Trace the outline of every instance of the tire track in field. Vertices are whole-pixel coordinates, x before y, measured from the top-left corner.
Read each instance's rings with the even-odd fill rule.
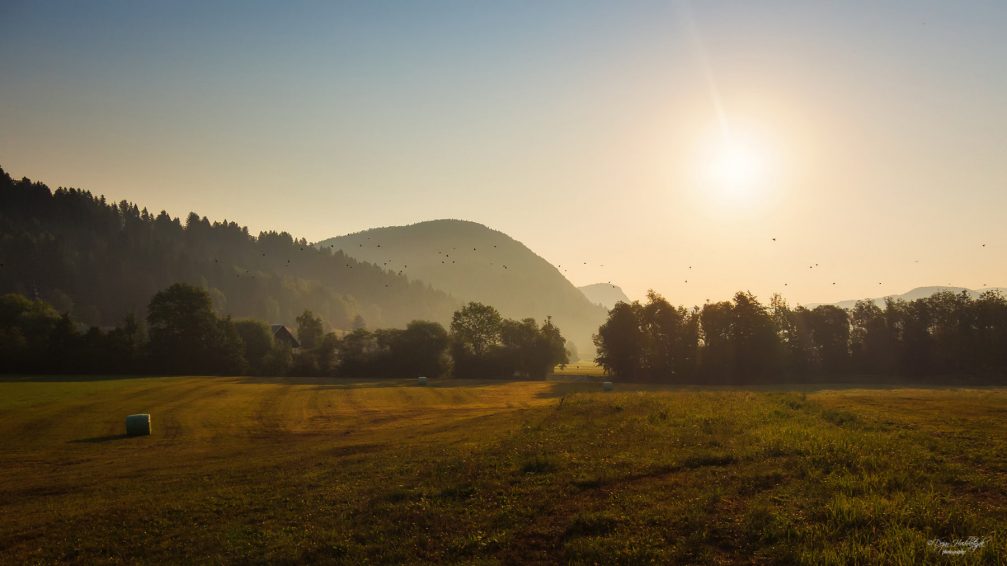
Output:
[[[240,400],[235,393],[233,380],[216,377],[193,378],[192,388],[184,395],[176,396],[157,405],[156,414],[152,414],[154,433],[160,439],[175,442],[185,441],[196,446],[206,441],[210,441],[228,433],[226,423],[240,413],[231,407],[232,403]]]
[[[262,397],[251,419],[257,424],[257,428],[248,430],[252,436],[271,436],[277,433],[287,430],[281,409],[291,394],[294,386],[290,384],[277,384],[262,385]]]

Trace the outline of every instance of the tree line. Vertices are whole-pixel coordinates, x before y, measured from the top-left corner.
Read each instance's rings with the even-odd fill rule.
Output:
[[[455,375],[461,377],[520,377],[543,378],[557,365],[569,363],[560,330],[548,320],[540,327],[534,319],[518,321],[503,318],[493,307],[472,302],[454,313],[449,331],[437,322],[413,320],[403,328],[368,329],[359,327],[345,334],[327,329],[323,320],[308,309],[296,317],[296,345],[275,337],[272,327],[256,319],[235,319],[217,314],[208,290],[179,282],[158,293],[149,301],[144,321],[129,313],[121,324],[107,331],[95,326],[85,329],[65,312],[61,314],[45,301],[14,293],[0,296],[0,373],[138,373],[220,375],[391,377]]]
[[[975,299],[964,293],[941,292],[930,297],[909,301],[887,299],[883,307],[867,299],[848,310],[830,305],[791,308],[778,294],[766,306],[750,293],[738,292],[732,299],[689,309],[673,305],[652,290],[645,302],[617,303],[594,338],[598,353],[596,361],[613,377],[626,380],[692,384],[747,384],[838,380],[870,382],[898,378],[950,383],[1007,383],[1007,299],[992,290]]]
[[[0,293],[12,292],[41,299],[87,325],[106,327],[121,322],[128,313],[141,319],[149,297],[173,283],[183,281],[207,289],[217,310],[239,317],[289,324],[306,307],[334,328],[350,329],[358,318],[374,326],[403,326],[413,318],[447,322],[460,303],[445,293],[372,264],[357,261],[335,248],[318,248],[287,233],[269,231],[251,235],[247,228],[226,220],[214,222],[193,212],[182,220],[163,211],[156,214],[127,201],[113,203],[80,189],[50,187],[26,178],[16,181],[0,168]]]

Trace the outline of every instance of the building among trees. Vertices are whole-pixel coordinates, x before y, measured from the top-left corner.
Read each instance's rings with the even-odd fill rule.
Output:
[[[300,343],[292,331],[287,326],[279,324],[271,325],[274,342],[284,344],[292,350],[300,349]]]

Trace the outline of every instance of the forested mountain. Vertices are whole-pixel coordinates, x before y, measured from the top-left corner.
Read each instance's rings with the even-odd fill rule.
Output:
[[[608,283],[598,283],[579,287],[577,288],[587,297],[590,302],[600,305],[607,309],[611,309],[617,302],[631,302],[619,286]]]
[[[61,312],[69,312],[74,319],[91,325],[111,326],[131,313],[141,316],[154,293],[176,282],[188,282],[207,289],[220,313],[290,325],[305,308],[313,311],[334,328],[350,328],[358,315],[371,327],[402,327],[415,318],[447,323],[459,303],[446,293],[327,248],[319,249],[286,233],[267,232],[254,236],[234,222],[212,222],[193,213],[183,222],[163,212],[156,215],[125,201],[115,204],[81,189],[52,189],[26,179],[15,181],[0,168],[0,293],[15,292],[47,301]]]
[[[404,226],[379,228],[324,240],[318,244],[324,248],[341,249],[347,254],[429,283],[463,301],[476,301],[495,306],[505,317],[517,318],[532,317],[541,320],[550,315],[565,337],[575,344],[581,356],[589,355],[594,349],[591,337],[605,319],[606,309],[592,303],[551,264],[521,243],[503,233],[474,222],[455,220],[435,220]]]

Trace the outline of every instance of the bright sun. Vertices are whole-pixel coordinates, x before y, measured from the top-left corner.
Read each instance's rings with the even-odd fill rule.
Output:
[[[728,196],[737,197],[750,194],[765,183],[768,171],[768,165],[765,153],[753,144],[738,140],[733,139],[722,141],[714,151],[709,162],[709,177],[718,188]]]

